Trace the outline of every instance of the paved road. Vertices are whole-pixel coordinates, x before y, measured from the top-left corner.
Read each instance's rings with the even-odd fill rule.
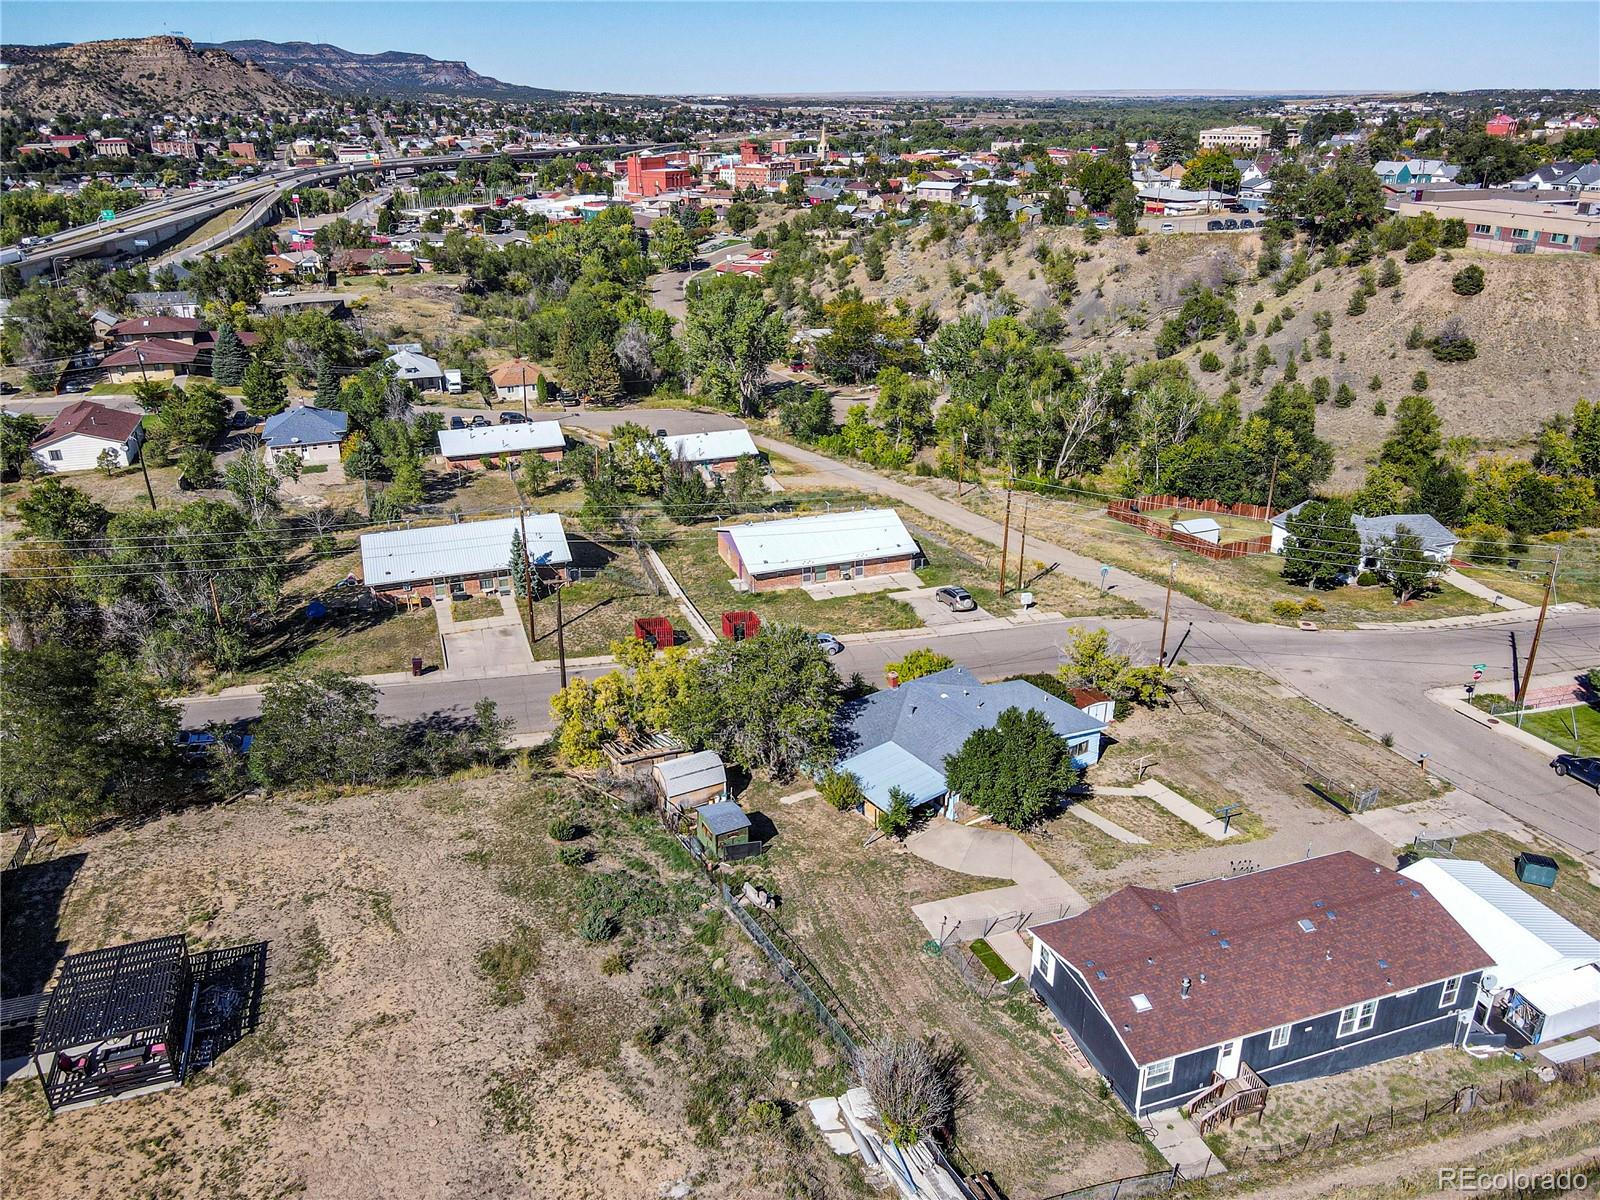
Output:
[[[685,270],[659,273],[651,277],[649,283],[651,304],[681,323],[686,309],[685,287],[689,280],[731,257],[749,252],[750,248],[748,242],[742,242],[699,256],[695,265]]]

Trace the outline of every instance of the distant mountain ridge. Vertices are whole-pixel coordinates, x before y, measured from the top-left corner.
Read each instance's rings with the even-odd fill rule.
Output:
[[[49,46],[0,45],[0,91],[4,108],[43,115],[111,112],[122,115],[175,114],[200,116],[227,112],[293,109],[313,102],[313,92],[283,81],[261,67],[243,61],[219,48],[198,48],[187,38],[166,35],[135,39],[118,39]]]
[[[349,51],[333,45],[301,42],[275,42],[255,39],[230,41],[211,45],[260,67],[287,85],[334,93],[354,92],[381,95],[449,95],[475,98],[532,100],[557,98],[568,93],[507,83],[475,72],[464,61],[438,60],[422,54],[398,51],[367,54]]]

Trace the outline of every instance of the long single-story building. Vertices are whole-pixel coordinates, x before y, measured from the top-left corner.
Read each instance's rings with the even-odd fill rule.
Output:
[[[1374,567],[1385,540],[1402,532],[1414,535],[1420,540],[1423,554],[1433,562],[1445,564],[1453,558],[1458,542],[1458,536],[1432,516],[1423,512],[1374,516],[1352,515],[1351,521],[1360,539],[1359,559],[1349,564],[1351,572]],[[1269,517],[1271,529],[1271,552],[1283,553],[1289,537],[1289,521],[1298,514],[1307,501]]]
[[[755,592],[813,583],[911,571],[922,561],[920,548],[893,508],[836,512],[720,527],[717,531],[719,557],[735,572],[737,585]]]
[[[478,467],[481,460],[535,453],[548,461],[559,462],[565,453],[565,436],[558,421],[540,421],[440,430],[437,435],[441,454],[454,468],[471,469]]]
[[[1600,205],[1592,201],[1554,201],[1497,198],[1473,199],[1470,192],[1463,192],[1460,199],[1439,197],[1399,202],[1397,213],[1404,218],[1430,212],[1441,221],[1453,218],[1464,221],[1468,232],[1467,247],[1503,253],[1588,253],[1600,248]]]
[[[1483,863],[1467,860],[1425,859],[1404,868],[1400,873],[1422,885],[1489,956],[1493,963],[1480,979],[1476,1016],[1481,1025],[1509,1030],[1530,1044],[1546,1043],[1600,1025],[1600,942]]]
[[[442,601],[454,590],[474,594],[511,589],[513,538],[523,526],[521,517],[477,521],[363,534],[360,539],[363,583],[376,594],[397,598],[418,595]],[[527,552],[541,578],[570,579],[572,556],[559,515],[530,513],[526,516]]]
[[[137,459],[143,436],[140,413],[105,406],[92,400],[81,400],[61,410],[30,444],[30,455],[44,472],[51,473],[91,470],[97,468],[102,454],[109,451],[118,467],[127,466]]]
[[[311,405],[296,405],[267,418],[263,428],[262,437],[263,456],[268,463],[275,463],[285,454],[297,454],[303,464],[334,464],[340,461],[342,444],[348,432],[348,417],[344,412],[319,408]]]
[[[1325,1076],[1424,1049],[1460,1043],[1468,1033],[1481,975],[1492,959],[1421,884],[1346,850],[1244,875],[1199,882],[1170,891],[1129,885],[1077,916],[1036,926],[1030,984],[1125,1105],[1137,1117],[1187,1104],[1225,1080],[1244,1078],[1253,1087]]]
[[[1077,762],[1085,767],[1098,761],[1108,721],[1089,714],[1021,679],[985,684],[959,665],[887,689],[842,706],[837,717],[833,740],[839,757],[834,769],[855,776],[865,799],[857,811],[875,821],[890,809],[890,791],[897,787],[908,794],[913,808],[939,801],[946,817],[957,817],[960,797],[950,792],[944,775],[946,758],[957,753],[974,731],[994,727],[1001,713],[1010,708],[1038,711],[1069,744]]]
[[[737,429],[667,436],[662,439],[672,460],[703,468],[728,476],[736,470],[740,459],[746,457],[759,457],[759,451],[747,429],[742,427]]]

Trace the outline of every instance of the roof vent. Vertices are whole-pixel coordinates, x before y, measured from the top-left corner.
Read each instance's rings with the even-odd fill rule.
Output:
[[[1096,970],[1095,976],[1097,980],[1105,980],[1108,978],[1106,972],[1103,970]]]
[[[1186,975],[1181,982],[1181,998],[1188,999],[1191,988],[1191,979]]]
[[[1225,949],[1230,948],[1230,941],[1226,938],[1219,939],[1219,947]]]
[[[1389,962],[1384,959],[1379,959],[1378,962],[1379,969],[1387,970],[1389,966]]]
[[[1134,1006],[1136,1011],[1141,1013],[1151,1011],[1153,1006],[1145,994],[1139,993],[1131,996],[1130,999]]]
[[[1332,954],[1331,949],[1326,951],[1325,952],[1325,961],[1331,962],[1333,958]]]
[[[1094,960],[1085,960],[1084,966],[1087,968],[1093,968],[1095,964]]]
[[[1314,907],[1319,909],[1324,907],[1324,903],[1321,899],[1314,902]]]
[[[1301,918],[1298,922],[1299,927],[1303,932],[1308,933],[1315,931],[1316,927],[1313,921],[1307,918]]]
[[[1209,930],[1209,936],[1215,937],[1219,936],[1219,930],[1214,928]]]
[[[1153,957],[1147,957],[1147,965],[1154,965],[1154,961]]]

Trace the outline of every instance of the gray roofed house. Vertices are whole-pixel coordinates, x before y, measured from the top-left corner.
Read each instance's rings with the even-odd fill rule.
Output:
[[[1453,555],[1458,540],[1455,534],[1429,514],[1395,514],[1369,517],[1357,515],[1351,519],[1360,537],[1363,563],[1374,560],[1383,541],[1404,531],[1420,538],[1424,554],[1438,562],[1448,562]]]
[[[348,431],[348,417],[344,412],[319,408],[311,405],[297,405],[268,418],[264,426],[261,440],[265,455],[271,461],[286,453],[298,454],[304,463],[330,463],[339,461],[339,448]]]
[[[1006,708],[1039,711],[1073,747],[1077,761],[1086,766],[1098,760],[1106,723],[1022,680],[984,684],[965,668],[960,666],[937,672],[843,706],[835,730],[835,746],[840,758],[836,769],[856,775],[871,809],[886,812],[889,786],[902,786],[920,804],[945,796],[943,780],[945,758],[958,752],[973,732],[992,727]]]

